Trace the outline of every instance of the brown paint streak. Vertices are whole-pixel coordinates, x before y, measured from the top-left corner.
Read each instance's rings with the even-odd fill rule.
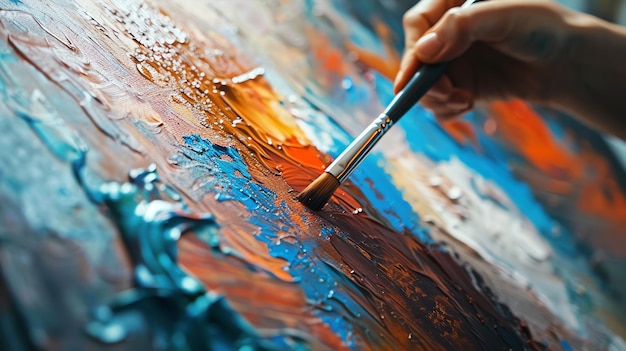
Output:
[[[412,234],[395,232],[366,217],[334,213],[327,219],[350,236],[334,235],[330,237],[330,244],[345,265],[341,271],[361,288],[362,295],[353,293],[352,297],[368,310],[370,314],[383,323],[387,332],[382,339],[399,348],[419,350],[480,349],[480,345],[488,344],[495,349],[523,349],[527,343],[532,343],[510,319],[510,313],[506,308],[488,299],[476,289],[471,277],[450,255],[436,248],[430,249],[423,245]],[[325,247],[328,252],[332,249]]]

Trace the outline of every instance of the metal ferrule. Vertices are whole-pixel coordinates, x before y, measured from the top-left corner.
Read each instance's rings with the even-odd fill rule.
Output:
[[[393,122],[386,114],[382,113],[357,137],[353,140],[351,144],[326,168],[325,172],[331,174],[341,183],[351,174],[367,155],[372,148],[393,123]]]

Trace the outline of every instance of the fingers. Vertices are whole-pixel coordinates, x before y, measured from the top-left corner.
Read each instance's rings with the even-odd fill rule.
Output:
[[[551,2],[531,0],[512,0],[510,1],[499,1],[483,2],[464,8],[453,8],[446,12],[440,20],[423,36],[418,40],[413,51],[419,61],[429,63],[453,60],[465,52],[476,42],[487,43],[513,57],[527,61],[533,59],[547,59],[561,41],[558,32],[564,15]]]
[[[448,9],[462,4],[463,0],[422,0],[404,14],[403,19],[403,27],[405,31],[405,46],[407,49],[412,48],[415,42],[429,29],[435,25]]]
[[[532,100],[546,100],[542,96],[546,89],[540,83],[546,74],[550,75],[557,70],[572,44],[569,32],[573,15],[560,5],[544,0],[515,0],[483,2],[459,9],[457,0],[423,0],[405,16],[404,23],[407,39],[406,48],[394,86],[396,92],[402,88],[422,63],[433,63],[455,60],[455,68],[447,71],[454,80],[454,87],[448,78],[443,79],[419,102],[441,119],[449,119],[465,113],[472,107],[474,99],[485,100],[500,98],[520,97]]]
[[[473,106],[473,96],[467,91],[462,89],[454,88],[450,80],[447,76],[443,76],[420,101],[420,104],[425,108],[433,112],[436,118],[443,121],[455,118],[469,111]]]
[[[402,58],[399,71],[394,82],[394,89],[396,93],[407,83],[410,78],[419,67],[419,61],[414,51],[416,41],[441,18],[448,9],[461,4],[464,0],[422,0],[405,14],[403,18],[403,25],[405,33],[405,52]]]
[[[493,15],[491,9],[495,7],[491,4],[479,4],[466,8],[453,8],[446,12],[439,22],[432,27],[430,31],[416,42],[414,50],[418,60],[425,62],[437,62],[451,60],[459,56],[469,48],[473,42],[479,40],[487,42],[501,40],[505,37],[510,29],[507,21],[503,19],[501,13]]]

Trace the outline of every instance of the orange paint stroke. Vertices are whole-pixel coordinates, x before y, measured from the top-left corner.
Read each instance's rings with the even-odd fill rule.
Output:
[[[554,215],[567,221],[573,228],[576,234],[597,248],[603,248],[606,252],[616,255],[626,255],[626,239],[623,228],[626,228],[626,195],[618,183],[617,177],[606,157],[593,150],[591,146],[582,141],[576,153],[554,138],[545,120],[528,105],[521,101],[492,103],[489,108],[489,117],[494,121],[488,130],[493,131],[493,137],[512,150],[524,157],[531,167],[512,165],[519,176],[530,184],[534,192],[551,211]]]
[[[556,178],[571,179],[579,178],[583,170],[583,166],[575,155],[554,140],[552,133],[543,118],[522,101],[517,100],[510,102],[498,102],[491,104],[489,108],[493,113],[497,121],[498,131],[506,140],[506,144],[518,151],[534,166],[544,173]]]
[[[314,64],[319,65],[319,68],[314,71],[331,73],[339,77],[344,77],[349,70],[344,61],[344,53],[336,47],[328,36],[315,30],[312,28],[308,28],[307,31],[308,37],[315,40],[311,40],[311,48],[314,60]]]
[[[356,59],[365,65],[365,66],[375,70],[388,79],[393,81],[400,67],[400,57],[394,47],[393,48],[391,37],[393,34],[387,25],[383,22],[379,20],[374,21],[376,33],[384,47],[384,53],[373,52],[373,51],[363,48],[351,42],[346,42],[345,45],[348,50],[355,55]]]

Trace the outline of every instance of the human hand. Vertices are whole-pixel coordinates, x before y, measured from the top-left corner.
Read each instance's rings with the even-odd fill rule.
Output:
[[[623,113],[621,102],[626,91],[623,86],[626,79],[626,70],[615,68],[623,66],[626,50],[608,53],[606,48],[612,44],[626,49],[626,37],[623,30],[593,17],[567,9],[553,2],[538,0],[495,0],[478,3],[466,8],[457,8],[463,0],[422,0],[405,14],[403,21],[406,39],[406,48],[395,83],[396,93],[404,86],[421,64],[454,60],[447,72],[420,101],[425,108],[432,110],[438,119],[444,120],[456,117],[470,110],[476,101],[506,100],[518,97],[530,102],[564,109],[605,130],[616,125],[616,113]],[[607,69],[607,57],[596,57],[604,53],[614,56],[615,65]],[[621,85],[615,87],[607,83],[613,74],[617,74]],[[623,133],[625,129],[622,118],[618,123]],[[614,93],[617,87],[622,87],[619,97]],[[594,114],[599,115],[597,121],[589,118]]]

